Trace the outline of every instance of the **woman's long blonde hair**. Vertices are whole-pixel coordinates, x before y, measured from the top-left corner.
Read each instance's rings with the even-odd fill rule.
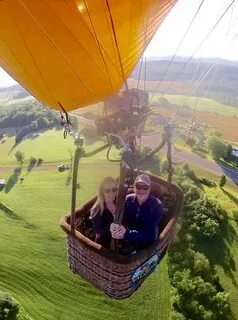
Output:
[[[111,182],[115,183],[115,186],[117,186],[117,182],[113,177],[109,176],[106,177],[105,176],[99,185],[99,188],[97,198],[95,202],[90,211],[90,217],[92,218],[97,214],[100,212],[102,213],[104,210],[104,193],[103,195],[104,185],[105,183],[109,183]]]

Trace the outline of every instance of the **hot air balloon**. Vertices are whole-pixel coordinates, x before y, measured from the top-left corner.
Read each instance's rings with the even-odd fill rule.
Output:
[[[121,223],[123,212],[123,203],[127,194],[130,190],[130,182],[137,169],[133,155],[136,148],[135,137],[138,133],[139,123],[143,123],[149,111],[148,104],[148,93],[128,86],[127,79],[160,25],[176,2],[176,0],[96,0],[43,0],[39,1],[27,0],[2,0],[0,4],[0,66],[40,101],[49,106],[65,113],[62,123],[70,130],[70,118],[66,112],[104,100],[106,106],[111,96],[123,88],[120,94],[114,97],[114,102],[108,103],[117,108],[114,113],[101,119],[96,122],[99,133],[107,136],[107,144],[92,153],[86,153],[83,148],[83,139],[75,134],[76,148],[74,162],[74,171],[72,193],[71,215],[65,215],[59,223],[67,235],[69,264],[72,271],[79,274],[112,297],[117,298],[127,297],[137,289],[148,274],[152,272],[161,259],[172,239],[175,222],[182,207],[183,197],[181,189],[171,182],[172,163],[168,152],[170,167],[168,182],[156,176],[151,175],[152,185],[152,193],[161,199],[164,203],[167,213],[162,232],[155,243],[131,256],[122,256],[116,252],[117,242],[113,241],[112,250],[106,249],[94,241],[93,236],[89,237],[85,225],[90,209],[95,201],[95,196],[80,208],[75,210],[78,161],[83,157],[87,157],[108,147],[108,157],[112,143],[118,144],[123,147],[120,169],[119,185],[115,222]],[[161,144],[154,152],[155,153],[166,144],[171,151],[171,137],[172,123],[166,126]],[[121,138],[122,131],[127,133]]]

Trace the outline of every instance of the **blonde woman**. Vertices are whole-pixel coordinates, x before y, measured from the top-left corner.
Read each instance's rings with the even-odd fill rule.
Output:
[[[117,181],[113,177],[109,176],[103,179],[99,186],[99,189],[97,199],[91,210],[90,216],[92,223],[93,228],[96,235],[96,242],[100,243],[103,246],[107,248],[110,246],[111,241],[111,237],[110,226],[114,219],[116,208]]]

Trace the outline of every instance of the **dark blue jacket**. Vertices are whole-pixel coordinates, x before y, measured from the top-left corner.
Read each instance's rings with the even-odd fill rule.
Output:
[[[106,207],[102,213],[100,212],[96,214],[92,219],[91,217],[92,225],[93,229],[95,233],[99,236],[98,242],[103,246],[109,249],[111,241],[111,237],[110,226],[114,219],[113,215]]]
[[[137,202],[136,195],[132,194],[127,196],[125,203],[125,207],[123,220],[123,224],[127,230],[124,237],[125,241],[131,242],[138,248],[142,248],[149,245],[157,239],[158,235],[158,229],[163,213],[163,206],[161,201],[154,196],[150,195],[146,201],[141,205]]]

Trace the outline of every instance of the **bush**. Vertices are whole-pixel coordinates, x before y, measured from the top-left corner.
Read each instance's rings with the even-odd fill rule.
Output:
[[[189,203],[188,204],[200,198],[201,194],[201,193],[198,187],[194,186],[191,182],[188,181],[184,181],[179,184],[182,189],[184,193],[185,203]]]
[[[191,170],[188,164],[184,164],[182,168],[183,168],[183,172],[185,176],[194,181],[197,181],[197,177],[194,170],[192,168]]]
[[[227,176],[223,175],[219,178],[219,186],[220,188],[224,187],[227,181],[226,177]]]
[[[215,136],[210,136],[207,143],[208,144],[208,148],[211,152],[212,155],[214,159],[218,160],[225,155],[227,148],[227,147],[223,140]]]
[[[197,181],[197,177],[194,170],[190,169],[186,171],[185,170],[185,175],[190,179],[194,181]]]
[[[167,173],[168,172],[169,164],[168,166],[168,161],[169,160],[165,159],[161,161],[161,172],[163,173]]]
[[[183,165],[183,167],[184,171],[188,171],[190,168],[188,164],[187,163]]]
[[[215,187],[216,185],[216,183],[210,179],[209,178],[201,177],[198,179],[199,182],[209,187]]]
[[[238,210],[233,210],[232,213],[233,216],[236,221],[238,222]]]
[[[15,154],[16,159],[19,164],[22,164],[24,161],[24,155],[21,151],[17,151]]]
[[[220,222],[223,217],[221,207],[217,206],[215,202],[205,197],[192,202],[187,204],[185,212],[186,219],[185,223],[187,230],[196,236],[196,237],[200,238],[211,239],[219,234],[220,228]]]
[[[3,320],[15,320],[19,311],[19,306],[18,304],[9,294],[0,292],[0,319]]]
[[[36,166],[40,166],[42,164],[43,160],[42,158],[38,158],[37,161]]]

